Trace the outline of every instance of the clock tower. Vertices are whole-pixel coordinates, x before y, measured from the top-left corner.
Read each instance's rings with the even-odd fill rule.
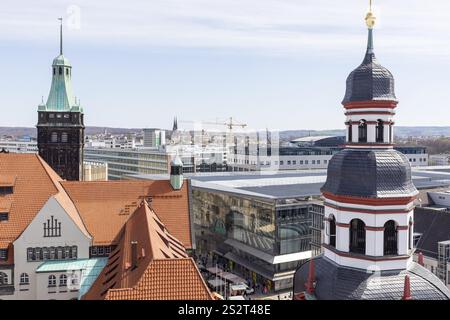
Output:
[[[61,23],[60,28],[60,54],[53,60],[52,69],[52,82],[50,92],[46,103],[42,102],[38,107],[37,140],[39,154],[63,179],[75,181],[82,180],[83,168],[84,128],[84,113],[79,101],[77,101],[72,91],[72,67],[69,61],[63,54],[62,18],[60,18]]]

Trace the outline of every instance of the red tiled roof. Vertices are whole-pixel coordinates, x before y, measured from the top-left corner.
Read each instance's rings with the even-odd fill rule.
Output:
[[[0,223],[0,248],[7,248],[11,243],[17,239],[34,218],[48,200],[52,195],[62,205],[73,220],[87,236],[89,235],[75,207],[60,184],[62,180],[37,154],[28,154],[0,153],[0,182],[2,186],[12,187],[12,193],[0,194],[0,207],[4,209],[8,209],[8,220]]]
[[[51,196],[58,193],[56,182],[43,164],[38,156],[34,154],[26,154],[0,153],[0,181],[13,185],[13,193],[0,195],[0,207],[9,207],[9,216],[7,221],[0,223],[0,248],[7,248],[23,231],[29,224],[45,203]]]
[[[118,233],[113,242],[117,247],[111,252],[107,264],[88,292],[82,299],[93,300],[105,299],[112,300],[122,300],[195,299],[212,299],[211,294],[192,259],[188,257],[182,244],[172,236],[158,217],[145,201],[143,200]],[[138,256],[135,267],[132,260],[131,243],[136,242]]]
[[[185,182],[181,190],[173,190],[168,180],[157,181],[123,180],[122,181],[92,182],[74,182],[64,181],[62,184],[77,208],[89,232],[93,237],[93,245],[109,245],[142,199],[148,197],[152,198],[150,205],[166,226],[171,234],[181,241],[186,248],[192,248],[191,233],[191,227],[189,213],[188,186]]]

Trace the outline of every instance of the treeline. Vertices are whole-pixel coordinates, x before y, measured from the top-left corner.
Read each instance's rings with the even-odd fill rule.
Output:
[[[441,137],[437,138],[419,138],[409,139],[398,141],[396,141],[396,145],[403,146],[401,145],[416,146],[422,146],[427,148],[428,154],[435,154],[450,153],[450,138],[446,137]]]

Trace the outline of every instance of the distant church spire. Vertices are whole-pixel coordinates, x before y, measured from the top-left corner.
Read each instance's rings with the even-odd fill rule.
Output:
[[[60,21],[60,55],[63,55],[63,18],[61,17],[57,19]]]
[[[172,131],[176,131],[178,130],[177,117],[174,117],[173,127]]]

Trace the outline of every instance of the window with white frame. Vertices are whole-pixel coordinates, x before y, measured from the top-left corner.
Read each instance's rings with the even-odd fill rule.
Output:
[[[29,283],[29,277],[27,273],[22,273],[20,276],[20,285],[28,285]]]
[[[67,276],[66,274],[62,274],[61,276],[60,274],[59,281],[59,286],[63,287],[67,286]]]
[[[49,275],[48,280],[48,287],[55,287],[56,285],[56,276],[54,275]]]

